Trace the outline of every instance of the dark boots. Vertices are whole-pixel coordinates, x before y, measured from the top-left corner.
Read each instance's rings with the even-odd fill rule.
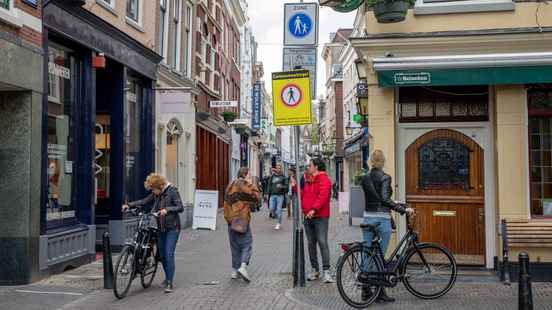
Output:
[[[395,302],[395,298],[390,297],[386,295],[385,289],[382,289],[376,301],[378,303],[388,303]]]

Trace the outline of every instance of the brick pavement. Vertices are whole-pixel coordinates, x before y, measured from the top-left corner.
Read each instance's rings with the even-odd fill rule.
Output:
[[[13,305],[19,305],[20,309],[96,309],[100,310],[119,309],[244,309],[349,309],[340,298],[334,285],[327,285],[317,282],[308,284],[306,288],[292,290],[290,257],[292,248],[292,223],[286,220],[281,231],[275,231],[266,211],[256,214],[253,219],[254,253],[249,271],[253,279],[249,285],[242,281],[229,279],[230,257],[226,225],[222,224],[220,214],[218,231],[198,231],[186,230],[182,232],[177,250],[176,290],[171,294],[165,296],[160,285],[163,273],[160,268],[154,286],[146,291],[141,288],[138,280],[134,284],[127,298],[120,301],[114,297],[112,291],[102,289],[101,262],[97,262],[45,280],[31,286],[0,289],[0,309],[13,309]],[[384,309],[401,309],[407,307],[413,309],[516,309],[517,286],[508,288],[497,282],[495,278],[469,275],[461,277],[454,290],[438,301],[421,301],[411,296],[400,286],[390,293],[399,299],[396,304],[386,305]],[[357,227],[349,227],[346,216],[337,215],[335,206],[329,235],[332,253],[333,266],[339,253],[338,242],[358,239],[360,233]],[[536,309],[552,309],[552,284],[534,284]],[[43,291],[70,292],[74,295],[37,295],[16,292],[17,289]],[[377,310],[383,306],[373,306]]]

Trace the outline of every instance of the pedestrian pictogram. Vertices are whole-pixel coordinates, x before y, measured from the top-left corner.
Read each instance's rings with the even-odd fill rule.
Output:
[[[292,84],[287,84],[283,89],[281,95],[282,102],[287,106],[292,107],[297,106],[301,101],[303,96],[301,90],[298,85]]]
[[[274,126],[295,126],[312,124],[312,115],[309,70],[299,70],[297,71],[281,72],[273,73],[272,77],[273,97],[273,104]]]
[[[295,37],[301,38],[307,36],[312,30],[312,22],[311,18],[307,15],[303,13],[299,13],[292,16],[289,21],[288,29],[292,34]]]
[[[283,26],[284,34],[284,45],[289,46],[315,46],[318,42],[318,3],[284,3],[284,22]]]

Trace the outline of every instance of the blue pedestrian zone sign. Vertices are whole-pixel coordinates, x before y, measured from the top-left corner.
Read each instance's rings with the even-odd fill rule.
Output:
[[[284,21],[283,25],[284,39],[284,46],[316,46],[318,42],[318,3],[286,3],[284,6]]]
[[[301,13],[293,15],[290,19],[288,23],[288,30],[294,37],[299,38],[303,38],[311,33],[313,24],[311,19],[308,15]]]

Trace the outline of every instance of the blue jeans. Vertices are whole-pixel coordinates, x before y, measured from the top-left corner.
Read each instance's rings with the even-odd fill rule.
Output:
[[[173,229],[159,234],[158,247],[160,257],[166,277],[166,281],[172,282],[174,277],[175,271],[175,251],[177,242],[179,238],[180,230]]]
[[[242,263],[249,264],[252,254],[252,245],[253,241],[252,234],[250,226],[245,233],[239,233],[232,230],[229,225],[228,229],[230,245],[232,257],[232,268],[235,270],[239,269]]]
[[[388,247],[392,232],[391,222],[390,218],[368,217],[363,217],[363,224],[375,225],[380,224],[376,230],[381,239],[380,244],[384,256]],[[373,237],[373,233],[366,229],[363,229],[363,238],[365,246],[370,247],[372,243]]]
[[[271,195],[270,198],[269,205],[270,211],[277,219],[280,224],[282,223],[282,209],[284,201],[284,195]]]

